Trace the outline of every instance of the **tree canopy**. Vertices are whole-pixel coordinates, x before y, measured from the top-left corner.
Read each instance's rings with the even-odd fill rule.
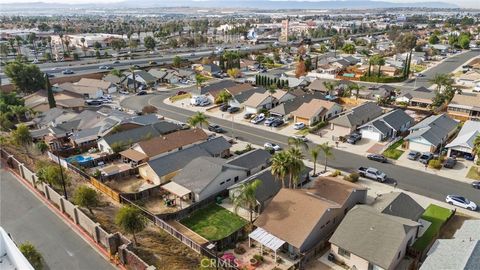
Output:
[[[45,84],[44,78],[44,74],[40,70],[35,64],[27,64],[19,61],[15,61],[7,64],[5,67],[4,71],[14,85],[17,91],[25,93],[30,93],[44,88]]]

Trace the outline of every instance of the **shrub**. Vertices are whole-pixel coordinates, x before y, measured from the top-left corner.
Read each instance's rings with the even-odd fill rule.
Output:
[[[331,175],[332,177],[336,177],[342,175],[341,171],[339,170],[335,170]]]
[[[234,253],[235,253],[240,255],[245,253],[246,252],[245,248],[241,247],[243,246],[239,246],[234,249]]]
[[[385,77],[369,76],[371,77],[366,76],[362,76],[361,78],[360,76],[360,81],[370,82],[381,83],[390,83],[401,82],[405,80],[405,78],[403,77]]]
[[[353,182],[353,183],[358,181],[360,176],[359,175],[358,173],[351,173],[351,174],[344,176],[344,180],[351,182]]]
[[[428,166],[431,168],[437,169],[438,170],[442,168],[442,162],[438,159],[433,159],[429,161]]]
[[[26,242],[19,245],[19,249],[21,252],[34,268],[35,269],[39,270],[43,269],[43,263],[44,261],[42,256],[33,245],[29,242]]]
[[[314,133],[316,132],[327,125],[329,123],[325,121],[320,121],[322,122],[315,123],[310,129],[309,127],[309,131],[310,133]]]
[[[264,261],[264,257],[262,255],[256,254],[254,256],[253,254],[253,259],[254,259],[259,262],[263,262]]]

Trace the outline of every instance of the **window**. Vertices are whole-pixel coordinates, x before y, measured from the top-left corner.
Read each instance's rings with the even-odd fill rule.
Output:
[[[350,258],[350,252],[347,251],[339,247],[338,249],[338,253],[339,255],[344,257],[346,258]]]
[[[231,180],[232,179],[227,179],[226,182],[230,182]]]
[[[237,176],[235,176],[234,180],[235,184],[239,179],[239,177]]]
[[[219,185],[222,185],[226,182],[223,181],[219,183],[221,184]]]
[[[400,259],[401,254],[401,250],[398,254],[397,259]]]

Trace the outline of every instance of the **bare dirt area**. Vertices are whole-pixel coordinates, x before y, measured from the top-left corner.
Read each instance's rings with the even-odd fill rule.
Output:
[[[463,224],[465,220],[473,219],[472,218],[472,217],[464,215],[460,213],[458,213],[452,217],[445,225],[441,230],[438,238],[441,239],[451,239],[455,233]]]

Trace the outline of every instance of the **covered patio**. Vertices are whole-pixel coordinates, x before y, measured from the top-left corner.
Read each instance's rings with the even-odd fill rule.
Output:
[[[263,229],[261,228],[257,228],[257,229],[250,233],[249,236],[249,246],[251,246],[251,239],[255,240],[256,241],[260,244],[260,254],[263,254],[263,248],[264,246],[268,248],[273,251],[274,251],[274,260],[277,261],[277,250],[281,248],[285,243],[286,242],[269,233]]]
[[[161,188],[168,192],[170,194],[174,195],[173,203],[172,207],[173,206],[179,205],[181,210],[182,209],[186,206],[190,205],[191,200],[192,192],[186,188],[174,182],[169,182],[169,183],[162,185]],[[169,196],[167,194],[167,200],[169,200]],[[177,199],[179,203],[177,205]],[[168,201],[165,202],[169,203]]]

